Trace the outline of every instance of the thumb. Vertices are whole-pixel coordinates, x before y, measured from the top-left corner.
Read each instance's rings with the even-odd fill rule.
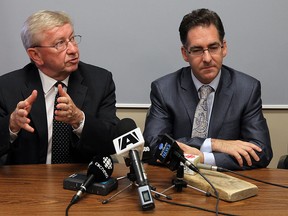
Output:
[[[65,97],[69,95],[67,94],[65,90],[64,92],[64,89],[61,84],[58,84],[58,90],[59,94],[61,97]]]
[[[26,102],[28,102],[31,106],[33,104],[37,97],[38,92],[36,91],[38,90],[33,90],[31,94],[26,100]]]

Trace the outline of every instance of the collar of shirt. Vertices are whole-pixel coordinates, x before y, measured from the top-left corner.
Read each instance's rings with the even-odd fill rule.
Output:
[[[48,76],[39,70],[39,73],[42,84],[43,92],[44,90],[44,95],[46,95],[54,85],[54,84],[58,81]],[[69,76],[64,80],[62,82],[67,86],[68,86]]]
[[[220,80],[221,74],[221,69],[220,72],[218,74],[211,83],[208,84],[215,90],[213,91],[216,91]],[[198,92],[200,88],[203,85],[205,85],[199,81],[195,76],[192,71],[191,69],[191,76],[194,84]]]

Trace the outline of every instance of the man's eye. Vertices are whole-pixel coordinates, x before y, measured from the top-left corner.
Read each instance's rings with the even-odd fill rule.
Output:
[[[199,48],[195,49],[191,49],[190,51],[193,53],[202,53],[203,51],[203,49],[197,49]]]
[[[214,51],[218,50],[219,46],[212,46],[208,48],[210,49],[208,50]]]
[[[58,47],[63,45],[64,43],[65,45],[65,41],[61,41],[57,42],[55,46]]]

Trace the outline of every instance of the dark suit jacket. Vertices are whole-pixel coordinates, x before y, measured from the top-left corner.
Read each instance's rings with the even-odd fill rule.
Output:
[[[217,89],[215,93],[214,103],[209,126],[208,137],[213,138],[229,140],[241,140],[251,142],[262,148],[262,152],[258,154],[261,160],[259,162],[253,161],[253,167],[247,167],[247,163],[244,168],[247,168],[266,167],[272,158],[272,152],[268,127],[262,112],[261,90],[261,86],[259,81],[247,75],[223,65],[220,81]],[[158,79],[151,84],[151,106],[146,120],[144,134],[146,145],[150,145],[153,154],[162,135],[167,133],[175,139],[183,142],[189,145],[200,149],[204,139],[198,138],[191,138],[191,134],[193,123],[194,113],[199,100],[197,91],[191,77],[191,67],[186,67]],[[232,157],[224,153],[214,152],[217,167],[218,166],[233,169],[240,169],[236,160]]]
[[[30,63],[23,68],[0,76],[0,156],[8,153],[6,164],[29,164],[46,163],[46,159],[48,142],[47,121],[44,96],[41,82],[38,70],[35,65]],[[115,153],[112,141],[114,134],[113,128],[119,120],[116,116],[116,106],[115,85],[110,72],[101,68],[80,62],[78,70],[73,72],[70,76],[67,91],[77,107],[81,109],[85,114],[85,122],[80,141],[74,133],[71,133],[73,162],[89,162],[94,154],[111,154]],[[11,144],[9,140],[9,119],[10,115],[15,109],[18,102],[23,100],[29,96],[34,88],[38,91],[38,96],[29,115],[31,119],[31,126],[35,128],[35,133],[30,133],[24,130],[20,131],[16,140]]]

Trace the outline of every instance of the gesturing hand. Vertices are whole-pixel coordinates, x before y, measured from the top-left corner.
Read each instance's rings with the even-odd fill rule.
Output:
[[[64,90],[61,84],[59,84],[58,87],[59,97],[57,100],[58,103],[56,108],[58,109],[54,111],[55,113],[55,118],[57,121],[61,121],[69,124],[72,125],[73,128],[78,128],[80,123],[83,119],[84,118],[82,113],[80,109],[75,105],[73,101],[70,97]]]
[[[13,112],[10,116],[10,122],[9,126],[11,131],[15,133],[19,131],[20,131],[21,127],[29,132],[34,132],[34,128],[30,126],[30,124],[31,120],[27,117],[29,114],[31,110],[32,106],[35,101],[37,97],[37,90],[33,90],[30,96],[23,101],[20,101]]]

